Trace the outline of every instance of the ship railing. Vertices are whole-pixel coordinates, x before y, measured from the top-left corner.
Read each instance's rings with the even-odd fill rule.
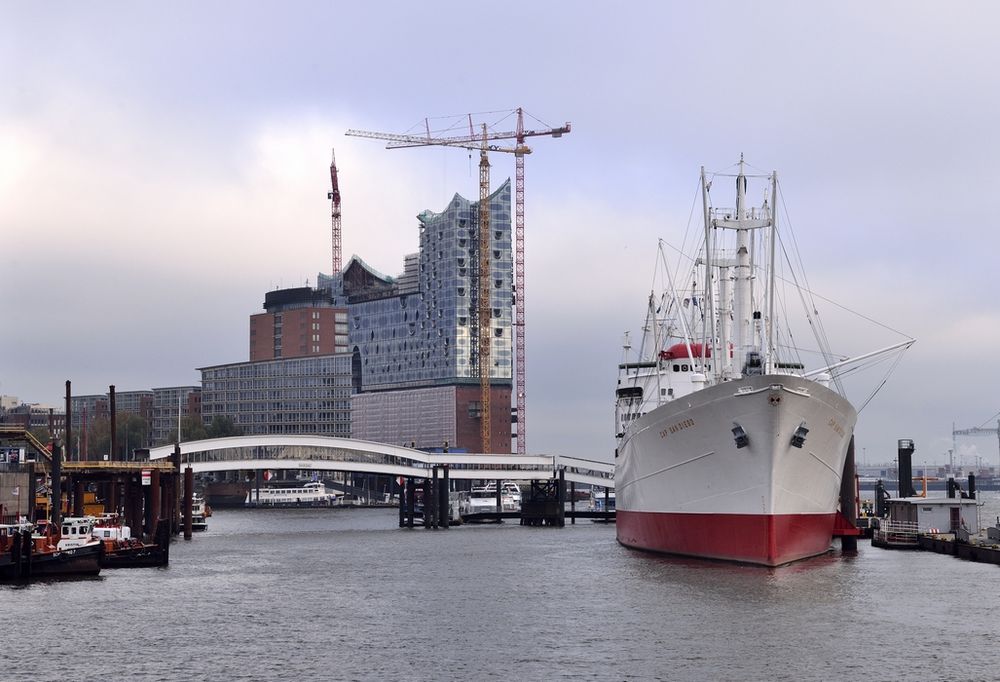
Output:
[[[891,543],[909,543],[916,544],[919,531],[919,526],[917,522],[882,520],[880,524],[879,528],[876,532],[881,541]]]

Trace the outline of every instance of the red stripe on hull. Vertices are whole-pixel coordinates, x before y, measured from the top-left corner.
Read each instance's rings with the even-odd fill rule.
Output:
[[[665,553],[776,566],[824,553],[830,549],[835,514],[789,514],[785,515],[749,514],[693,514],[625,511],[619,508],[616,513],[617,538],[621,544],[635,548]]]

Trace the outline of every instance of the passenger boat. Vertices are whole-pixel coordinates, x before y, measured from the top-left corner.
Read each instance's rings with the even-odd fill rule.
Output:
[[[324,483],[317,481],[296,484],[292,486],[273,486],[249,489],[244,504],[248,507],[322,507],[335,506],[337,502],[337,494],[327,489]]]
[[[742,157],[735,175],[735,208],[716,208],[711,201],[711,184],[702,171],[700,192],[704,210],[700,244],[675,273],[665,272],[663,294],[650,294],[638,358],[633,358],[627,335],[616,393],[616,534],[621,544],[644,550],[775,566],[827,552],[831,545],[844,467],[857,417],[856,408],[844,397],[838,374],[844,369],[910,346],[912,339],[844,362],[823,351],[824,366],[807,371],[787,330],[779,329],[776,278],[777,243],[777,175],[752,177],[767,179],[763,204],[750,208],[747,198],[748,177]],[[659,256],[662,269],[669,270],[662,241]],[[821,352],[829,347],[821,337],[817,342]],[[809,291],[799,293],[813,307]]]
[[[92,536],[94,517],[65,517],[60,527],[46,520],[37,522],[32,536],[33,544],[30,572],[31,576],[70,575],[97,575],[100,571],[101,542]]]

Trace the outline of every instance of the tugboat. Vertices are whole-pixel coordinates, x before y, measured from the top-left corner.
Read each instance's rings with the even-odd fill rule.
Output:
[[[101,542],[100,564],[102,568],[122,568],[163,566],[169,563],[169,527],[162,521],[158,523],[154,543],[147,543],[138,538],[132,537],[130,527],[126,525],[118,514],[104,514],[96,519],[92,533]]]
[[[28,522],[20,522],[11,524],[0,524],[0,581],[23,578],[27,577],[30,566],[32,524]]]
[[[66,517],[59,528],[47,520],[38,521],[32,538],[33,544],[31,558],[30,576],[72,575],[97,575],[100,571],[100,561],[101,543],[91,535],[94,524],[94,517]]]

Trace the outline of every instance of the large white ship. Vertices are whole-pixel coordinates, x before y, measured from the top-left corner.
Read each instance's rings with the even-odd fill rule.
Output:
[[[736,175],[736,207],[722,209],[711,206],[710,184],[702,171],[703,228],[700,245],[680,277],[667,275],[663,295],[651,294],[638,358],[632,359],[628,340],[616,391],[616,492],[618,541],[624,545],[654,551],[775,566],[826,552],[831,547],[845,462],[858,414],[838,386],[837,371],[851,363],[828,356],[824,367],[808,372],[776,325],[775,264],[777,239],[774,199],[777,194],[776,175],[768,175],[763,205],[748,208],[746,168],[741,158]],[[910,346],[912,339],[854,360],[860,360]],[[660,259],[667,265],[661,244]]]

